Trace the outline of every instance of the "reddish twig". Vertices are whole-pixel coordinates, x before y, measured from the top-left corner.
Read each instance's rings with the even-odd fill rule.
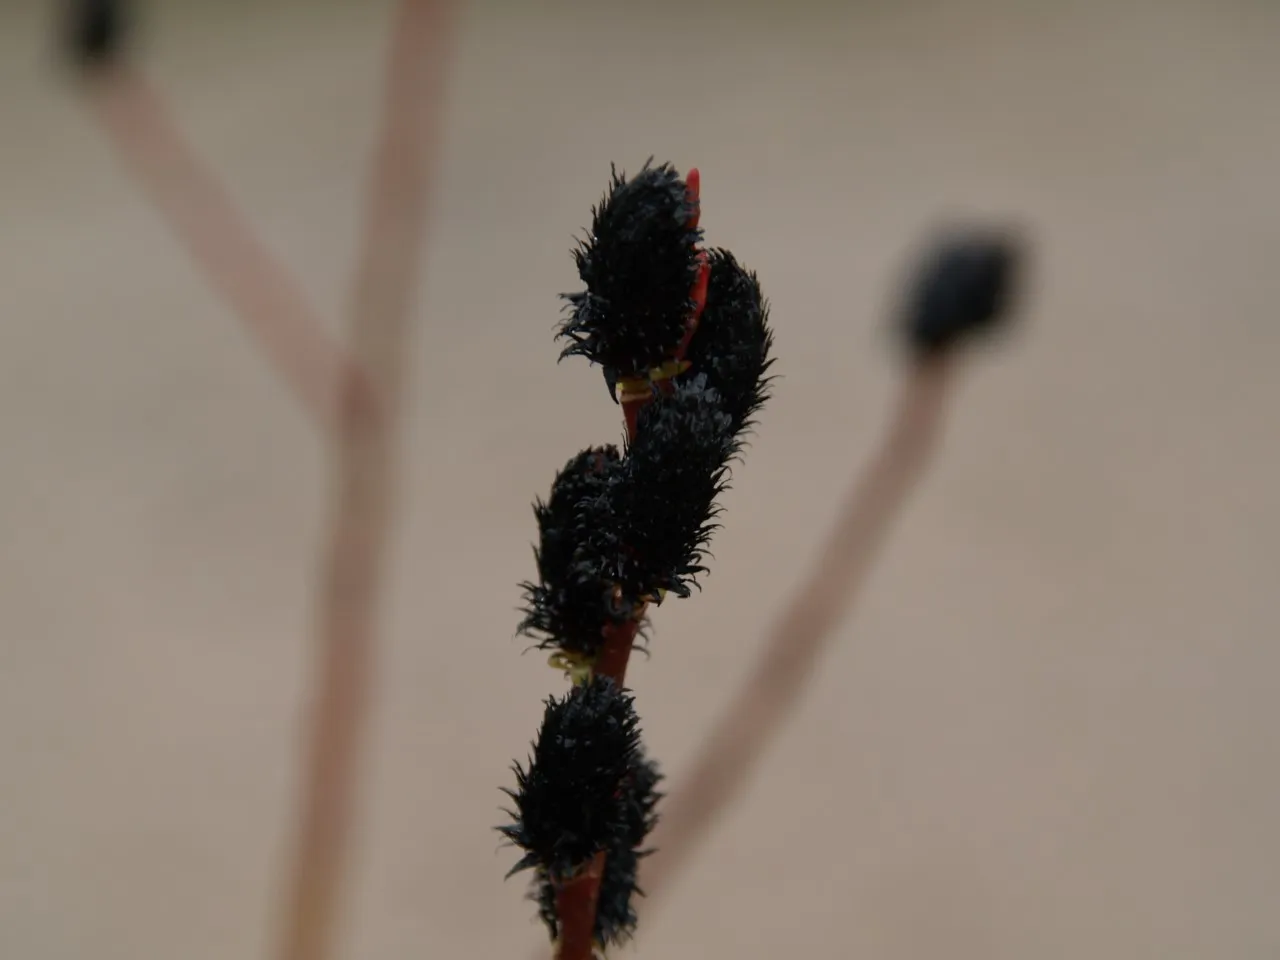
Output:
[[[382,126],[351,312],[351,349],[377,384],[376,404],[347,404],[334,456],[337,480],[329,547],[318,595],[318,691],[309,724],[306,773],[300,804],[296,853],[285,894],[283,937],[277,955],[283,960],[324,960],[331,955],[337,903],[345,869],[362,730],[365,723],[374,652],[376,610],[393,496],[396,439],[414,291],[425,238],[430,159],[438,124],[446,4],[440,0],[403,0],[394,26]]]
[[[560,935],[554,947],[554,960],[589,960],[594,955],[595,943],[594,933],[597,907],[607,854],[601,852],[576,876],[562,884],[556,893],[556,910],[560,926]],[[633,616],[620,624],[605,627],[603,633],[605,639],[592,671],[594,676],[611,678],[619,689],[623,688],[630,656],[647,608],[642,606]],[[635,434],[635,416],[627,416],[627,439],[633,439]]]
[[[934,449],[947,398],[953,360],[948,355],[918,361],[905,383],[891,428],[876,458],[854,483],[809,579],[803,583],[771,630],[757,666],[706,739],[682,787],[672,792],[654,836],[655,855],[645,860],[640,885],[648,894],[645,903],[651,908],[685,866],[705,833],[749,776],[768,744],[796,707],[824,649],[856,600],[888,531],[923,472]]]
[[[619,625],[606,627],[604,631],[605,640],[593,671],[593,675],[611,678],[620,689],[625,685],[625,678],[631,652],[645,613],[641,612],[634,618],[626,621]]]
[[[598,853],[580,874],[562,884],[556,893],[556,909],[561,927],[561,935],[556,947],[556,960],[591,960],[595,946],[594,931],[599,892],[605,864],[605,853]]]
[[[329,429],[338,428],[344,398],[368,391],[361,372],[325,329],[315,309],[285,268],[258,238],[215,175],[201,163],[167,113],[162,99],[143,75],[125,62],[105,66],[87,78],[88,102],[121,157],[191,257],[264,349],[271,363],[308,412]]]

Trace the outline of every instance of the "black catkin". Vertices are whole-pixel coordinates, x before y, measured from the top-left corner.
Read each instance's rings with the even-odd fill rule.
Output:
[[[598,899],[594,936],[597,942],[607,945],[620,945],[633,935],[637,920],[633,899],[644,894],[637,884],[639,861],[652,851],[644,849],[645,840],[657,824],[656,805],[662,796],[656,789],[662,778],[655,763],[641,757],[624,783],[625,829],[608,851]],[[552,940],[559,936],[559,924],[556,909],[556,888],[543,873],[537,877],[531,896],[538,904],[540,917],[546,925]]]
[[[636,602],[655,597],[662,589],[686,598],[698,575],[706,570],[702,563],[718,511],[715,500],[726,487],[729,461],[740,448],[734,435],[732,418],[723,410],[720,396],[707,385],[705,374],[675,385],[670,395],[658,395],[640,411],[636,436],[621,464],[599,496],[586,504],[585,520],[590,532],[583,550],[584,559],[604,569],[606,579],[619,585],[624,596]]]
[[[737,435],[753,426],[754,417],[768,399],[771,380],[767,373],[772,364],[773,335],[768,323],[769,305],[762,292],[757,276],[740,265],[730,252],[717,249],[709,252],[710,274],[706,305],[686,354],[692,368],[680,378],[685,381],[704,374],[706,384],[720,396],[723,409],[730,416],[732,433]]]
[[[539,530],[539,544],[535,553],[540,581],[522,583],[525,599],[519,632],[538,641],[540,648],[558,648],[592,658],[603,642],[602,629],[622,615],[612,604],[613,588],[599,567],[579,554],[589,532],[583,506],[600,495],[605,488],[609,477],[621,467],[618,449],[611,445],[586,449],[570,460],[555,478],[548,500],[536,502],[534,508]]]
[[[83,68],[101,67],[112,62],[120,53],[127,30],[129,17],[129,4],[124,0],[66,0],[63,11],[62,32],[62,43],[66,54],[74,63]]]
[[[582,356],[603,367],[611,384],[620,376],[639,375],[671,358],[684,336],[686,320],[694,306],[691,293],[698,271],[696,246],[702,233],[695,225],[696,205],[689,199],[687,185],[668,163],[653,167],[649,161],[637,175],[627,180],[614,170],[609,191],[595,209],[589,235],[573,253],[585,291],[563,295],[569,312],[557,336],[570,342],[560,356]]]
[[[639,861],[653,851],[644,849],[645,841],[657,823],[656,805],[662,795],[655,789],[662,778],[655,763],[644,761],[637,765],[627,785],[626,800],[626,830],[616,846],[609,852],[601,885],[597,910],[596,939],[606,944],[623,942],[633,934],[637,920],[634,904],[634,896],[644,896],[637,884]]]
[[[594,213],[590,234],[573,254],[586,290],[565,296],[568,314],[557,336],[569,342],[560,356],[583,356],[602,367],[612,396],[621,378],[646,376],[653,396],[637,409],[625,452],[609,445],[582,450],[558,472],[546,501],[535,501],[537,580],[525,582],[521,632],[569,656],[551,658],[580,683],[561,699],[549,699],[528,766],[516,763],[510,822],[497,830],[523,853],[509,874],[532,870],[531,896],[553,940],[587,933],[562,929],[561,911],[585,925],[591,894],[596,893],[593,939],[602,946],[624,943],[635,930],[638,868],[657,817],[661,774],[643,753],[632,698],[609,678],[593,674],[596,667],[622,673],[616,662],[596,659],[604,645],[606,628],[630,623],[627,632],[609,632],[618,642],[642,628],[645,606],[669,593],[687,597],[699,580],[733,462],[769,393],[772,343],[768,306],[757,278],[725,250],[699,251],[698,205],[672,166],[649,163],[630,180],[614,171],[609,189]],[[707,272],[706,304],[692,331],[693,291],[705,255]],[[674,359],[685,339],[688,369],[649,378],[650,371]],[[593,876],[581,873],[598,856],[604,857],[597,892]]]
[[[900,322],[901,330],[912,352],[918,357],[927,357],[944,352],[963,340],[993,331],[1007,315],[1021,253],[1011,237],[970,231],[943,236],[926,254],[923,263],[909,285]]]
[[[554,883],[570,877],[600,851],[614,848],[628,836],[629,812],[623,786],[640,761],[640,732],[631,696],[621,691],[608,678],[594,678],[559,699],[547,699],[543,721],[527,768],[514,764],[517,788],[504,790],[513,801],[512,823],[498,828],[501,834],[525,852],[510,873],[535,867]]]

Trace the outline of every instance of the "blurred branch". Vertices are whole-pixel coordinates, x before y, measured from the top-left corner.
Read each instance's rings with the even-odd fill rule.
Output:
[[[771,630],[755,669],[703,743],[683,784],[670,794],[652,837],[653,854],[642,860],[638,886],[647,895],[635,905],[640,922],[657,905],[690,861],[704,837],[749,778],[770,743],[801,702],[818,660],[853,606],[890,529],[925,470],[934,452],[950,389],[954,358],[949,353],[917,360],[904,383],[890,429],[876,457],[854,481],[809,578],[802,583]],[[546,956],[544,947],[533,956],[537,960]]]
[[[770,631],[755,670],[727,708],[698,753],[683,784],[671,793],[653,837],[656,852],[642,863],[640,886],[648,896],[640,905],[642,914],[667,892],[718,817],[746,783],[768,745],[801,702],[818,661],[858,598],[887,534],[925,470],[934,451],[949,392],[953,358],[942,356],[917,362],[906,379],[890,429],[877,456],[853,484],[813,570]]]
[[[1026,251],[1023,236],[1006,228],[969,226],[939,233],[916,266],[895,321],[913,359],[886,439],[865,473],[856,479],[815,567],[773,627],[756,668],[705,743],[684,786],[673,793],[653,838],[657,851],[641,872],[641,885],[656,901],[668,888],[720,814],[746,782],[765,749],[800,702],[821,654],[856,601],[888,532],[934,453],[960,345],[1006,328]]]
[[[394,25],[383,109],[381,139],[374,163],[361,256],[356,276],[350,320],[351,352],[368,371],[376,391],[370,404],[349,404],[333,454],[335,485],[329,546],[317,595],[317,694],[308,726],[307,765],[300,801],[296,853],[285,892],[279,960],[322,960],[332,956],[335,922],[345,869],[374,658],[376,617],[394,496],[398,426],[409,346],[413,302],[426,235],[430,169],[441,109],[448,4],[442,0],[402,0]]]
[[[107,64],[87,78],[87,100],[118,153],[197,266],[261,345],[274,367],[307,411],[328,429],[338,429],[344,402],[367,391],[361,372],[326,330],[319,316],[285,266],[275,259],[237,208],[221,183],[200,161],[166,111],[163,100],[144,76],[125,61]]]

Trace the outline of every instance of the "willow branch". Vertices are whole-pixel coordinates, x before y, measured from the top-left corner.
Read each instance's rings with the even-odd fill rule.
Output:
[[[360,369],[328,333],[318,313],[284,265],[266,247],[213,172],[204,165],[169,115],[162,98],[142,74],[126,62],[115,62],[85,77],[87,102],[123,162],[200,271],[228,304],[266,354],[270,363],[309,414],[330,432],[339,428],[344,397],[368,391]]]
[[[949,390],[952,358],[939,357],[918,363],[905,382],[891,427],[876,457],[852,485],[814,567],[770,631],[757,666],[718,721],[693,762],[689,776],[670,795],[652,839],[656,852],[642,863],[640,885],[647,895],[637,912],[647,913],[669,889],[715,821],[745,784],[770,743],[800,703],[822,655],[859,596],[887,534],[927,466],[937,440]]]
[[[423,253],[432,156],[441,105],[443,30],[447,4],[439,0],[403,0],[395,23],[378,149],[350,317],[351,350],[369,372],[377,392],[344,406],[342,428],[334,452],[335,487],[328,549],[318,593],[317,694],[309,723],[306,772],[300,802],[296,854],[285,893],[283,934],[277,955],[281,960],[326,960],[333,955],[334,928],[346,866],[375,651],[376,619],[394,498],[397,435],[418,272]]]

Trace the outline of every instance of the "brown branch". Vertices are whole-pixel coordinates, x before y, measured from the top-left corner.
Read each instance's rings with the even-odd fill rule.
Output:
[[[403,0],[394,26],[379,145],[351,311],[351,348],[377,385],[373,403],[348,402],[334,455],[336,483],[329,547],[318,595],[318,691],[309,724],[306,773],[300,801],[296,853],[285,894],[279,960],[325,960],[332,955],[336,914],[347,858],[361,743],[374,658],[376,616],[394,491],[396,441],[415,288],[425,239],[429,170],[440,110],[446,3],[441,0]]]
[[[856,600],[887,533],[927,465],[935,445],[945,407],[953,360],[942,357],[918,363],[906,380],[888,436],[867,470],[855,480],[810,578],[800,588],[770,632],[761,659],[704,744],[682,786],[672,793],[653,837],[654,854],[642,862],[640,886],[648,896],[639,906],[651,910],[689,861],[700,840],[746,781],[765,749],[799,703],[821,654]]]
[[[125,63],[101,67],[85,78],[88,103],[120,156],[199,269],[224,298],[265,351],[270,362],[309,413],[327,428],[337,429],[344,396],[368,391],[359,370],[325,329],[315,309],[285,268],[266,248],[213,173],[203,165],[165,109],[162,98],[141,73]]]

